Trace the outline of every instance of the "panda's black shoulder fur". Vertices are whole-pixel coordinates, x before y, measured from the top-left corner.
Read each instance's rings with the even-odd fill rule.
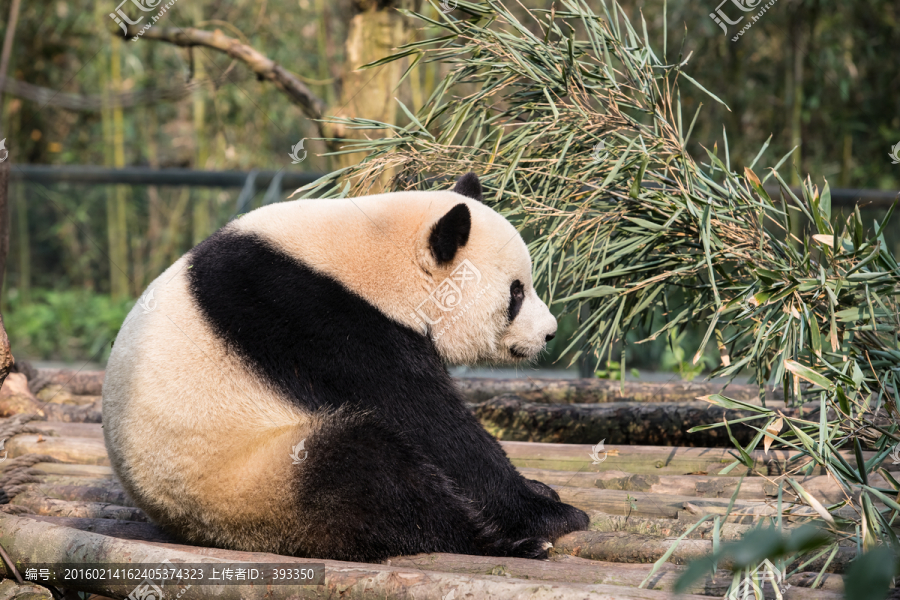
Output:
[[[437,385],[439,390],[452,394],[452,383],[432,345],[424,336],[388,318],[375,307],[333,279],[286,255],[258,236],[229,230],[225,228],[198,245],[191,253],[188,277],[192,295],[213,329],[229,348],[239,354],[256,374],[279,389],[291,400],[309,411],[346,404],[382,404],[394,397]]]
[[[535,557],[546,555],[547,540],[588,525],[585,513],[562,503],[549,488],[523,479],[511,464],[497,441],[482,428],[459,395],[430,338],[393,320],[338,281],[285,254],[260,236],[225,227],[190,251],[187,284],[200,313],[223,344],[252,371],[304,411],[319,413],[326,425],[308,437],[306,447],[310,457],[293,473],[300,495],[296,500],[309,525],[297,539],[307,540],[296,554],[348,560],[379,560],[395,554],[437,551]]]

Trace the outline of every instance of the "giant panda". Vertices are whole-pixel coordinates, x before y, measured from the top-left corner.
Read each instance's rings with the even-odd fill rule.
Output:
[[[108,363],[103,389],[103,432],[112,466],[132,500],[166,531],[191,544],[305,557],[370,562],[397,555],[436,552],[544,558],[556,537],[588,526],[586,513],[562,502],[549,486],[523,478],[465,405],[444,364],[534,359],[555,334],[557,322],[533,289],[529,254],[521,236],[507,220],[483,203],[480,181],[470,172],[445,191],[387,193],[350,199],[289,201],[262,207],[235,219],[188,252],[151,283],[118,332]]]

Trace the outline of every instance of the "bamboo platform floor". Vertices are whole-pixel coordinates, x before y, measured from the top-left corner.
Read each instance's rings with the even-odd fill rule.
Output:
[[[441,554],[395,557],[380,565],[297,558],[182,545],[173,541],[132,504],[111,471],[100,424],[31,420],[5,441],[6,459],[0,462],[0,503],[0,538],[0,544],[19,567],[31,564],[96,562],[147,563],[172,562],[325,564],[324,584],[316,586],[216,586],[216,592],[197,586],[182,591],[179,600],[214,597],[227,599],[288,598],[344,599],[404,598],[428,600],[494,599],[649,600],[674,598],[671,588],[686,563],[712,551],[712,520],[707,521],[679,543],[662,567],[641,587],[654,565],[688,529],[707,513],[723,515],[745,469],[734,468],[725,476],[718,474],[734,460],[727,448],[607,445],[599,463],[591,457],[591,445],[501,441],[511,461],[526,476],[552,485],[564,500],[591,514],[591,530],[567,535],[556,541],[550,561]],[[754,457],[759,474],[744,478],[731,513],[722,525],[721,539],[734,540],[775,510],[778,476],[796,467],[784,451],[759,452]],[[788,576],[785,600],[836,600],[843,597],[841,573],[853,556],[852,548],[840,549],[815,589],[811,587],[824,563],[821,559]],[[733,578],[723,563],[715,575],[697,582],[682,598],[689,600],[722,598]],[[824,475],[814,472],[801,480],[805,488],[826,504],[841,495]],[[99,580],[75,590],[124,600],[135,588]],[[5,565],[0,568],[0,598],[38,598],[27,585],[10,592],[13,573]],[[789,509],[788,528],[812,515],[811,509],[785,493],[784,506]]]

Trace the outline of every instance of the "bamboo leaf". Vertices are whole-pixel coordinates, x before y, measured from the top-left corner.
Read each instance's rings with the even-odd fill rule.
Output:
[[[785,361],[785,368],[799,377],[813,384],[826,389],[831,389],[833,384],[829,380],[813,370],[793,360],[789,359]]]

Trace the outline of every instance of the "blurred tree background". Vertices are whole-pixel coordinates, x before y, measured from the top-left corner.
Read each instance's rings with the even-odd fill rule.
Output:
[[[22,5],[7,82],[3,126],[14,172],[17,164],[136,166],[222,170],[281,169],[326,172],[353,158],[322,156],[321,127],[269,81],[260,81],[246,65],[210,48],[187,49],[153,39],[123,40],[109,14],[117,8],[113,0],[94,3],[35,0]],[[895,0],[779,0],[735,43],[731,39],[750,17],[724,32],[710,16],[719,7],[733,19],[745,15],[730,3],[625,0],[621,5],[635,23],[643,13],[654,49],[666,38],[670,55],[690,56],[686,71],[731,107],[706,103],[693,131],[692,151],[721,142],[724,122],[736,171],[750,162],[771,135],[770,159],[799,146],[791,159],[800,171],[839,188],[900,189],[900,167],[888,155],[900,136],[900,5]],[[177,257],[225,223],[234,210],[238,190],[166,187],[21,183],[10,183],[11,239],[2,309],[17,357],[104,361],[119,323],[144,288]],[[397,8],[417,10],[438,19],[440,3],[381,0],[236,0],[230,1],[184,0],[175,3],[151,29],[192,27],[220,32],[252,47],[297,76],[322,102],[327,116],[359,116],[405,124],[406,117],[393,98],[416,110],[445,75],[440,64],[416,64],[396,87],[409,62],[356,72],[356,67],[389,54],[402,43],[433,36],[435,32],[417,30]],[[699,340],[684,339],[672,347],[643,345],[628,366],[673,370],[689,377],[699,370],[684,361]],[[555,362],[573,324],[563,322],[544,363]],[[291,165],[290,150],[302,138],[309,155],[300,165]],[[0,0],[0,36],[6,31],[10,0]],[[688,120],[702,97],[682,97]],[[887,239],[900,252],[900,233],[894,227]],[[551,8],[550,0],[527,0],[529,8]],[[869,223],[884,211],[862,210]],[[662,32],[663,10],[668,13],[668,31]]]

